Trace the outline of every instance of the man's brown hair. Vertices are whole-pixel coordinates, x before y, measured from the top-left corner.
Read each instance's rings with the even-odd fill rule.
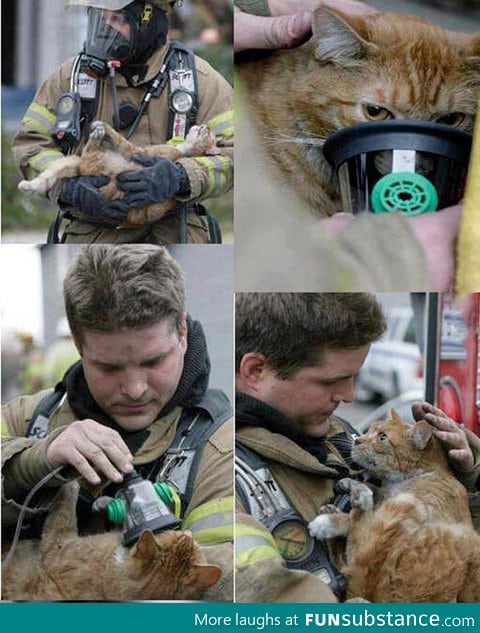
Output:
[[[84,330],[94,330],[108,332],[149,327],[167,319],[171,320],[172,326],[180,330],[185,309],[185,283],[181,268],[164,247],[149,245],[123,245],[91,245],[83,247],[67,274],[64,283],[64,296],[66,313],[72,334],[78,343],[82,343],[82,334]]]
[[[326,350],[355,349],[378,340],[387,328],[381,307],[373,295],[364,293],[238,293],[236,297],[236,371],[240,368],[241,360],[245,354],[253,352],[262,353],[270,366],[280,378],[288,378],[304,366],[320,364]]]

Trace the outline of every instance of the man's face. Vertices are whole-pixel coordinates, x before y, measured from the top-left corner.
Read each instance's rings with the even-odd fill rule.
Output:
[[[318,437],[326,435],[329,427],[328,419],[341,402],[350,402],[354,400],[353,379],[366,358],[370,346],[366,345],[352,350],[328,350],[323,357],[321,365],[304,367],[288,378],[282,380],[268,367],[263,370],[261,379],[257,384],[258,389],[250,394],[278,410],[304,430],[309,435]]]
[[[132,431],[146,428],[156,419],[159,413],[172,397],[178,385],[182,373],[187,345],[187,333],[186,322],[180,334],[168,319],[156,325],[140,329],[113,332],[109,333],[90,330],[84,331],[81,345],[79,349],[88,386],[93,397],[100,407],[112,417],[122,428]]]
[[[107,25],[115,29],[129,41],[130,37],[131,28],[129,22],[121,11],[102,10],[102,21]]]

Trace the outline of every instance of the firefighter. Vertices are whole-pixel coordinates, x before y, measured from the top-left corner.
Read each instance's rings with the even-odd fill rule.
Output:
[[[243,602],[332,602],[344,599],[345,581],[339,571],[343,557],[342,543],[327,546],[309,535],[307,525],[325,505],[330,511],[349,510],[349,497],[335,488],[336,481],[345,477],[361,479],[361,468],[352,461],[351,452],[355,430],[335,413],[339,403],[353,401],[353,379],[366,357],[371,343],[379,339],[385,330],[385,320],[380,306],[373,296],[360,293],[238,293],[236,299],[236,469],[237,515],[235,533],[236,559],[236,600]],[[413,410],[417,419],[427,419],[435,428],[434,433],[445,445],[457,477],[473,493],[480,474],[480,446],[474,437],[465,433],[439,410],[423,402]]]
[[[88,30],[82,53],[64,63],[43,83],[25,114],[13,142],[13,153],[25,178],[31,178],[68,153],[80,153],[88,137],[91,121],[98,120],[107,121],[138,146],[181,141],[192,124],[207,124],[215,134],[221,151],[220,155],[181,159],[175,162],[162,158],[138,157],[138,170],[122,173],[117,182],[126,194],[122,200],[110,201],[99,190],[109,179],[105,176],[81,176],[64,179],[47,192],[49,200],[60,209],[47,241],[56,241],[60,220],[64,217],[69,220],[61,240],[67,242],[104,242],[201,243],[221,241],[218,223],[200,203],[204,199],[222,195],[232,187],[233,129],[232,90],[228,82],[205,61],[195,56],[180,43],[170,42],[168,36],[168,18],[175,0],[156,0],[152,2],[120,0],[66,0],[67,6],[80,5],[88,8]],[[160,220],[138,228],[121,228],[130,208],[163,201],[172,198],[177,202],[175,208]]]
[[[2,543],[10,543],[22,508],[26,512],[22,535],[29,538],[38,536],[54,495],[66,480],[80,478],[80,500],[77,506],[77,521],[80,534],[100,533],[113,527],[105,513],[96,513],[93,503],[101,495],[114,496],[125,475],[135,469],[143,478],[168,484],[178,503],[175,514],[201,545],[209,545],[207,555],[223,567],[222,583],[211,589],[213,599],[232,600],[232,423],[230,402],[221,391],[208,388],[210,362],[202,325],[185,313],[185,288],[183,274],[177,262],[160,245],[90,245],[83,248],[68,272],[64,284],[65,306],[71,332],[81,360],[73,365],[54,389],[15,399],[5,405],[2,412]],[[32,503],[26,501],[27,495],[40,480],[44,480]]]

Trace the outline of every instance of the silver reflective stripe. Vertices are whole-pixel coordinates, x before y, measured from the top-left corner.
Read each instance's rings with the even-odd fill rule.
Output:
[[[213,175],[214,179],[213,183],[213,187],[211,191],[212,194],[216,194],[220,192],[226,185],[227,180],[225,172],[226,164],[225,159],[222,160],[216,157],[209,157],[210,161],[213,163],[214,167]]]
[[[272,545],[269,539],[258,535],[244,534],[246,535],[235,535],[235,550],[237,555],[245,551],[258,547],[267,546],[272,549]]]
[[[233,131],[233,119],[229,119],[216,125],[215,125],[211,128],[214,133],[216,136],[220,136],[224,130],[231,128],[232,128]]]
[[[232,525],[233,521],[233,511],[225,511],[223,512],[217,512],[198,519],[188,524],[188,529],[195,533],[202,530],[226,526]]]

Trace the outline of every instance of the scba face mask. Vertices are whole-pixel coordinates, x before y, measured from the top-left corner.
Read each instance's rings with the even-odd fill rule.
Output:
[[[393,120],[387,121],[362,123],[339,131],[329,137],[324,146],[324,155],[337,174],[343,211],[353,213],[368,211],[380,214],[392,212],[402,212],[405,216],[428,212],[434,212],[458,203],[463,195],[472,140],[470,135],[458,129],[441,124],[416,120]]]
[[[156,49],[165,44],[168,27],[168,21],[166,13],[152,4],[138,1],[130,4],[122,10],[115,11],[89,7],[88,12],[88,28],[84,51],[86,58],[86,64],[92,75],[103,76],[108,73],[108,62],[114,61],[119,62],[120,68],[144,63]]]

